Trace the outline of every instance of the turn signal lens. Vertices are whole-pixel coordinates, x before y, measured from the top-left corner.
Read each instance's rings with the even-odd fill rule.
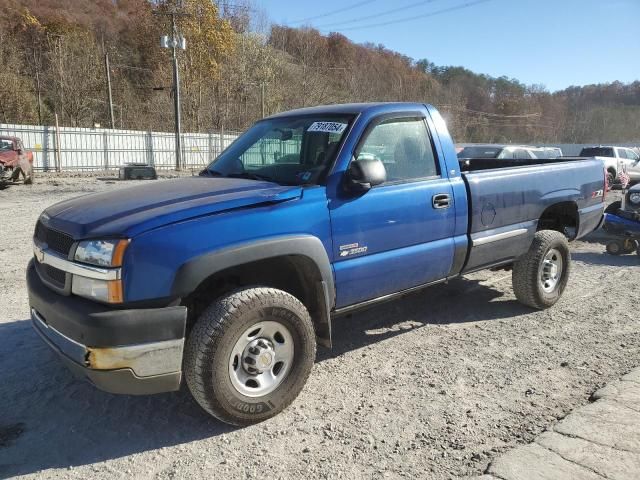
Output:
[[[121,280],[105,280],[95,279],[74,275],[72,281],[72,293],[88,299],[95,300],[107,303],[123,303],[123,288]]]

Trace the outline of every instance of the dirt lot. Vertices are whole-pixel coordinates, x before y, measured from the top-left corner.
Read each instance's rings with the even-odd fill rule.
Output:
[[[577,406],[586,403],[594,390],[640,364],[640,337],[637,315],[640,262],[636,256],[610,257],[595,240],[573,244],[573,272],[564,298],[551,310],[537,313],[515,302],[508,272],[482,272],[337,321],[334,328],[335,350],[320,350],[310,381],[297,401],[279,417],[253,427],[235,430],[207,417],[185,392],[145,397],[112,396],[74,379],[34,334],[29,323],[24,274],[31,253],[30,238],[37,217],[44,207],[71,196],[123,187],[125,183],[41,175],[33,187],[15,186],[0,192],[0,203],[5,207],[0,234],[0,477],[51,478],[403,478],[448,478],[482,473],[492,457],[532,438]]]

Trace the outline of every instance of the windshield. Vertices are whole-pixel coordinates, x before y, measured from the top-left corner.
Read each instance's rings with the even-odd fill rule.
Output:
[[[242,135],[202,172],[202,175],[221,176],[270,181],[284,185],[306,185],[320,183],[332,163],[353,117],[344,116],[295,116],[263,120],[257,123]]]
[[[8,151],[13,149],[13,142],[10,140],[4,139],[0,139],[0,151]]]
[[[581,150],[580,157],[592,157],[596,156],[605,157],[615,157],[614,153],[613,148],[605,147],[588,147]]]
[[[501,151],[502,151],[502,147],[488,147],[470,146],[462,149],[458,154],[458,158],[462,159],[465,158],[497,158]]]

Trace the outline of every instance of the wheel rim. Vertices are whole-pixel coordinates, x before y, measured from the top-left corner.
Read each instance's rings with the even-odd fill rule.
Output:
[[[553,292],[556,288],[562,277],[564,264],[562,254],[556,249],[550,249],[545,256],[542,266],[540,278],[540,284],[543,290],[547,293]]]
[[[232,349],[229,361],[229,373],[232,385],[241,394],[250,397],[260,397],[268,394],[276,389],[286,377],[292,365],[294,353],[293,337],[287,328],[279,322],[269,321],[264,321],[255,324],[245,330],[240,336]]]

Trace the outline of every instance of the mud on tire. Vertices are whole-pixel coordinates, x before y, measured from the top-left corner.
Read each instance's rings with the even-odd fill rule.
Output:
[[[205,411],[224,422],[239,426],[253,424],[271,418],[283,410],[298,396],[309,376],[315,360],[316,346],[313,324],[306,308],[298,299],[283,291],[271,288],[254,287],[237,290],[213,302],[200,316],[188,337],[185,348],[184,371],[187,385],[196,401]],[[271,325],[277,342],[291,342],[292,354],[282,379],[271,390],[267,389],[264,395],[250,396],[251,384],[247,381],[248,386],[240,385],[232,370],[247,368],[249,372],[242,370],[243,378],[249,378],[257,357],[251,354],[237,355],[238,343],[254,334],[259,345],[247,345],[243,351],[259,354],[260,345],[266,345],[269,341],[260,343],[261,335],[252,330],[256,325],[258,330],[265,324]],[[278,332],[279,324],[284,335]]]
[[[569,278],[571,257],[568,242],[565,236],[558,231],[542,230],[536,233],[529,251],[514,263],[512,274],[512,281],[515,295],[519,302],[536,309],[545,309],[555,304],[561,296],[567,284]]]

